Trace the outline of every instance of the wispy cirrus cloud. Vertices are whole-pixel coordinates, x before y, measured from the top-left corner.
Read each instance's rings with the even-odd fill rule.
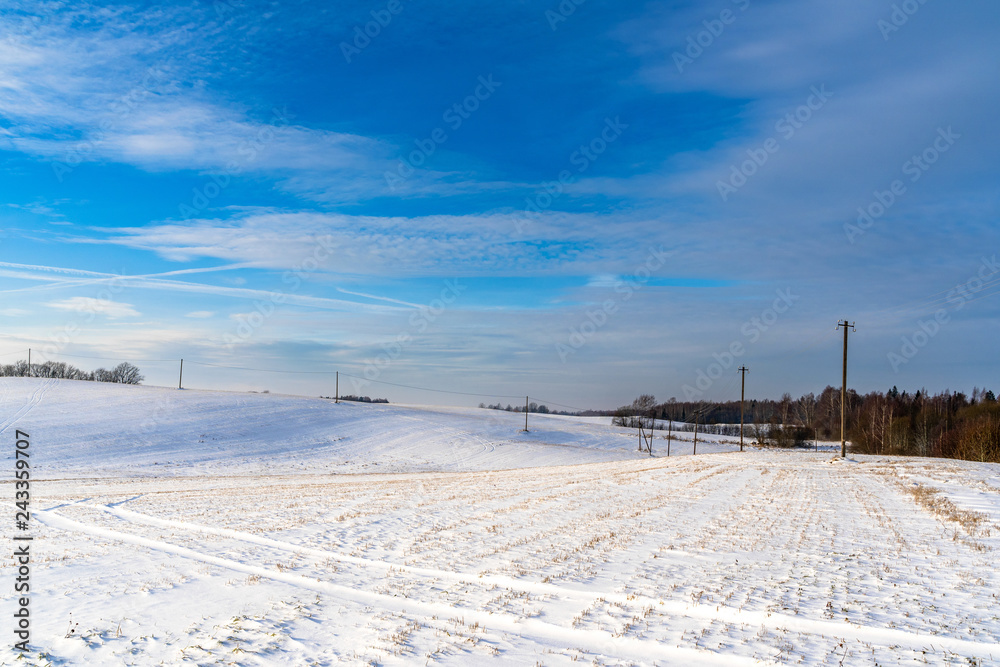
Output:
[[[214,89],[210,82],[219,77],[201,53],[233,48],[227,26],[216,23],[211,6],[161,7],[154,10],[124,9],[113,13],[83,5],[53,12],[44,22],[19,29],[17,20],[0,21],[9,31],[9,38],[0,45],[0,112],[9,122],[0,129],[0,139],[17,152],[50,161],[60,182],[82,163],[122,163],[152,172],[191,170],[212,174],[264,176],[272,178],[278,189],[315,203],[345,204],[381,197],[470,195],[484,190],[521,191],[533,186],[481,175],[481,167],[460,156],[447,159],[451,146],[440,148],[433,164],[390,189],[384,175],[397,169],[401,156],[413,149],[397,143],[397,138],[352,131],[346,123],[338,130],[314,127],[298,120],[295,105],[238,103]],[[257,16],[254,30],[265,33],[269,25]]]
[[[265,209],[246,209],[227,219],[202,219],[112,230],[104,240],[84,239],[85,243],[107,243],[152,251],[172,261],[190,261],[203,257],[250,264],[260,268],[295,269],[321,244],[330,251],[329,270],[342,274],[394,276],[421,275],[480,275],[500,272],[508,276],[528,272],[539,274],[590,273],[596,265],[609,262],[626,266],[637,253],[633,243],[606,237],[600,229],[609,222],[600,216],[560,214],[543,215],[525,231],[519,232],[514,215],[505,213],[411,217],[348,216],[343,214]],[[648,221],[619,220],[623,228],[633,225],[655,226]],[[649,237],[649,244],[656,241],[656,235]]]
[[[233,103],[204,84],[215,77],[198,52],[219,48],[226,38],[224,27],[198,19],[212,8],[162,6],[154,10],[125,10],[109,12],[83,5],[54,12],[26,35],[13,18],[3,22],[10,35],[0,46],[0,113],[9,120],[0,134],[14,149],[72,168],[83,162],[114,161],[154,171],[184,169],[204,171],[277,172],[311,171],[353,179],[352,173],[373,171],[393,154],[391,146],[380,140],[346,132],[310,128],[294,123],[295,112],[285,107],[254,107]]]
[[[244,174],[272,179],[277,189],[298,198],[326,205],[342,205],[375,199],[473,197],[487,192],[519,199],[541,185],[532,179],[510,178],[491,163],[457,147],[454,140],[437,147],[430,161],[390,187],[385,174],[396,173],[402,160],[415,149],[411,138],[394,132],[360,129],[357,122],[336,122],[337,129],[318,127],[305,118],[312,109],[297,110],[293,102],[251,104],[231,97],[213,85],[223,77],[209,55],[228,61],[234,71],[246,55],[233,43],[232,26],[218,20],[211,6],[120,8],[113,12],[85,4],[53,11],[40,23],[0,19],[10,36],[0,47],[0,113],[10,121],[0,129],[0,139],[21,154],[49,160],[60,180],[81,163],[121,163],[152,172],[191,170],[208,173]],[[253,34],[265,35],[273,26],[255,11],[243,13]],[[442,109],[463,100],[464,88],[439,102]],[[419,139],[446,123],[431,115]]]
[[[1000,93],[993,84],[995,64],[982,56],[995,41],[995,5],[981,0],[955,7],[941,3],[928,3],[888,40],[878,24],[887,21],[896,4],[827,0],[808,4],[736,0],[718,6],[651,4],[642,18],[623,22],[612,31],[640,62],[633,81],[659,93],[675,96],[697,94],[738,101],[737,112],[712,143],[666,156],[655,176],[591,186],[617,189],[632,196],[694,199],[712,205],[720,203],[717,185],[768,138],[779,139],[781,149],[741,192],[739,199],[754,199],[754,214],[763,208],[774,219],[773,202],[780,197],[790,218],[801,220],[807,207],[824,211],[818,222],[877,186],[942,126],[953,126],[982,146],[1000,149],[992,111],[1000,100]],[[969,151],[961,157],[952,155],[954,179],[981,179],[986,151]],[[816,86],[830,91],[831,100],[800,123],[794,116]],[[940,35],[960,31],[963,39],[943,43]]]
[[[46,303],[48,307],[61,310],[102,315],[110,319],[118,319],[132,317],[137,317],[141,315],[131,304],[88,297],[77,296],[63,300]]]
[[[340,363],[359,363],[409,328],[414,308],[433,301],[444,278],[459,277],[469,290],[393,363],[393,373],[412,367],[414,385],[425,381],[427,364],[501,374],[518,367],[536,377],[562,377],[565,391],[584,391],[552,352],[596,305],[621,297],[621,316],[607,322],[577,358],[582,373],[596,370],[628,400],[638,384],[664,388],[729,344],[741,324],[770,306],[776,287],[792,286],[803,301],[771,331],[775,379],[790,343],[815,324],[847,315],[875,323],[884,307],[945,289],[969,274],[968,262],[996,243],[995,132],[995,6],[985,0],[927,2],[887,41],[876,26],[894,4],[846,0],[724,0],[715,6],[676,0],[641,3],[586,3],[555,32],[544,18],[553,3],[529,1],[456,12],[444,5],[402,15],[353,64],[344,63],[337,44],[372,16],[366,3],[227,3],[224,17],[213,2],[130,6],[58,5],[40,22],[18,19],[36,7],[9,3],[0,14],[0,140],[10,200],[0,210],[0,238],[25,264],[0,263],[6,328],[32,347],[66,318],[66,310],[110,287],[149,323],[128,315],[95,317],[72,345],[100,347],[113,354],[147,345],[157,358],[215,354],[236,313],[246,314],[290,285],[283,281],[305,267],[308,276],[246,344],[251,354],[276,362],[340,356]],[[840,227],[899,174],[900,166],[949,125],[963,137],[856,245],[847,245]],[[727,201],[720,199],[717,185],[773,136],[781,146]],[[465,100],[478,76],[492,73],[502,86],[454,129],[441,114]],[[737,15],[681,73],[672,58],[726,8]],[[775,125],[806,102],[813,86],[825,86],[833,96],[788,138]],[[667,261],[627,302],[617,289],[661,245]],[[564,188],[553,184],[582,148],[602,151]],[[822,383],[824,358],[784,371],[783,381]],[[603,118],[619,116],[630,128],[611,146],[598,137]],[[61,184],[46,176],[53,164],[87,163]],[[391,187],[384,176],[406,160],[418,167]],[[319,238],[330,259],[310,270]],[[221,177],[235,161],[240,176]],[[437,127],[449,138],[430,141]]]
[[[256,289],[163,279],[154,275],[134,275],[91,272],[61,267],[39,266],[30,266],[25,268],[0,269],[0,276],[43,283],[37,286],[28,288],[13,288],[0,290],[0,294],[11,294],[30,291],[56,291],[112,283],[119,288],[133,288],[193,295],[232,297],[236,299],[273,301],[308,308],[346,312],[402,310],[400,307],[316,296],[297,293],[279,281],[279,285],[288,289]],[[73,297],[75,301],[63,301],[52,307],[75,310],[78,305],[91,306],[90,297]],[[84,275],[92,277],[69,280],[58,277],[59,274]],[[171,275],[173,271],[162,275]],[[85,298],[89,301],[79,301]]]

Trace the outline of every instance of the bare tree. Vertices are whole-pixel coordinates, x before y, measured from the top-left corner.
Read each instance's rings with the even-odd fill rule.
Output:
[[[649,394],[642,394],[633,401],[631,408],[635,416],[642,418],[650,418],[654,416],[657,405],[655,397]]]
[[[790,393],[787,392],[782,395],[778,408],[781,414],[781,424],[786,426],[789,422],[789,414],[792,408],[793,400]]]
[[[127,362],[123,362],[110,371],[111,378],[111,382],[136,385],[140,384],[145,378],[137,367]]]
[[[816,437],[816,430],[814,422],[816,417],[818,405],[818,401],[813,393],[808,393],[800,398],[796,403],[796,408],[797,418],[801,421],[802,425],[812,432],[812,436],[815,441]]]

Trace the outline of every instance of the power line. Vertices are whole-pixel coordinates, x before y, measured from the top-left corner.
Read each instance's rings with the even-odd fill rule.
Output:
[[[559,407],[566,408],[582,412],[588,410],[579,407],[562,404],[547,400],[542,398],[536,397],[532,397],[541,403],[547,406],[551,405]]]
[[[258,372],[296,374],[322,374],[327,375],[336,373],[336,370],[320,371],[299,371],[283,369],[267,369],[244,367],[224,365],[195,361],[185,357],[185,361],[189,364],[210,367]],[[175,359],[170,361],[179,361]]]
[[[428,392],[489,398],[520,399],[520,395],[507,395],[488,393],[465,392],[422,387],[365,378],[345,373],[340,373],[344,376],[379,384]],[[198,361],[187,358],[184,360],[189,364],[207,367],[256,372],[291,374],[314,374],[327,375],[336,373],[336,370],[310,371],[279,369],[268,369],[218,364]],[[114,361],[120,361],[120,358],[113,358],[83,355],[74,355],[60,352],[56,355],[77,358]],[[132,359],[132,361],[143,362],[176,362],[178,359]],[[545,401],[546,404],[550,404],[583,412],[581,408]],[[24,353],[28,350],[23,350],[4,354],[0,356],[5,356]],[[545,399],[536,399],[540,401]]]
[[[966,298],[962,303],[968,303],[1000,294],[1000,291],[996,291],[985,294],[977,294],[974,296]]]
[[[117,361],[123,361],[122,357],[118,357],[112,358],[95,356],[75,355],[61,352],[51,353],[45,353],[43,349],[42,354],[46,356],[62,356],[74,358],[79,358],[96,360]],[[142,359],[130,358],[129,361],[144,362],[176,362],[178,359]]]
[[[936,306],[944,305],[954,298],[953,295],[964,283],[909,302],[875,311],[870,314],[877,315],[893,311],[919,310],[932,308]],[[984,283],[977,290],[977,292],[1000,285],[1000,277],[981,281]],[[982,295],[977,295],[978,298],[1000,294],[1000,291]],[[964,297],[965,302],[973,300],[973,298]]]
[[[488,394],[435,389],[401,384],[378,380],[370,379],[352,375],[345,373],[341,373],[346,376],[370,382],[398,387],[432,392],[459,395],[493,398],[506,398],[511,399],[513,398],[520,399],[520,395],[515,396],[513,395]]]
[[[735,387],[735,383],[739,375],[734,374],[726,385],[720,390],[714,392],[715,400],[707,400],[702,402],[709,403],[716,403],[721,404],[727,402],[732,391]]]

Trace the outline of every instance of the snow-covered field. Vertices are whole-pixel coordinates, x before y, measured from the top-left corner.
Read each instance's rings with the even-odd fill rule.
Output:
[[[22,660],[5,648],[1,664],[106,665],[562,664],[713,665],[788,664],[853,665],[1000,664],[1000,467],[966,462],[865,457],[834,461],[830,453],[735,451],[730,438],[707,436],[722,444],[673,443],[670,459],[658,440],[652,457],[638,454],[636,434],[598,421],[529,416],[529,434],[519,433],[524,417],[485,410],[359,405],[283,396],[191,391],[0,378],[0,425],[5,461],[5,497],[12,498],[14,429],[30,432],[33,475],[32,653]],[[12,637],[14,570],[9,556],[0,570],[6,636]],[[2,537],[11,549],[14,508],[11,504]]]
[[[529,414],[529,432],[523,434],[524,415],[476,408],[447,408],[355,403],[268,394],[202,391],[57,380],[0,377],[0,429],[16,418],[29,425],[39,424],[41,441],[33,468],[49,475],[82,477],[100,474],[149,476],[178,475],[329,473],[495,470],[506,468],[628,460],[638,457],[638,431],[610,426],[610,420]],[[699,435],[698,452],[731,451],[738,438]],[[671,454],[692,454],[692,433],[681,433],[671,446]],[[666,448],[665,433],[658,432],[654,451]]]

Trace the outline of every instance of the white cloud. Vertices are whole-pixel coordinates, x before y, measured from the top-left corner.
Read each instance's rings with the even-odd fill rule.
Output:
[[[313,265],[323,271],[344,274],[394,276],[431,275],[473,275],[533,273],[593,273],[610,261],[613,269],[631,267],[646,246],[657,242],[656,231],[643,235],[647,242],[639,249],[625,238],[627,228],[644,225],[615,217],[621,236],[609,237],[601,230],[613,221],[608,217],[588,215],[546,214],[526,223],[514,214],[444,215],[417,217],[378,217],[248,208],[229,220],[204,219],[113,230],[105,242],[153,251],[174,262],[208,258],[239,262],[262,268],[294,270]]]
[[[215,316],[216,313],[213,311],[203,311],[195,311],[187,313],[185,316],[189,318],[200,319],[207,319]]]
[[[591,277],[588,281],[587,287],[613,287],[621,281],[621,279],[618,275],[610,274],[600,274]]]
[[[59,177],[81,162],[116,161],[151,171],[190,169],[216,174],[267,174],[280,180],[278,187],[295,196],[326,204],[354,202],[375,197],[450,196],[495,191],[533,190],[534,185],[480,177],[489,167],[464,154],[441,150],[435,159],[439,167],[421,169],[391,190],[383,174],[397,172],[402,156],[413,148],[382,137],[312,128],[296,122],[296,109],[240,105],[215,93],[204,81],[217,76],[218,61],[207,61],[203,55],[231,48],[231,33],[214,23],[215,11],[207,4],[208,19],[199,23],[198,8],[161,6],[147,11],[96,12],[87,7],[62,10],[30,35],[13,34],[0,48],[0,114],[11,121],[0,129],[0,139],[22,152],[52,160]]]
[[[732,101],[733,113],[728,132],[716,143],[667,158],[659,179],[629,179],[618,186],[624,192],[658,194],[667,198],[693,195],[720,202],[716,184],[769,138],[779,139],[780,151],[738,196],[741,200],[756,192],[770,217],[778,199],[797,221],[807,216],[789,204],[790,197],[854,210],[853,200],[883,186],[908,156],[922,150],[938,128],[951,125],[979,148],[948,156],[958,171],[957,180],[972,180],[990,171],[984,160],[1000,148],[993,115],[1000,96],[994,84],[995,66],[981,55],[994,49],[995,23],[985,19],[994,7],[983,1],[971,2],[959,13],[943,3],[928,3],[899,31],[886,40],[877,25],[892,12],[886,5],[855,0],[821,0],[806,4],[785,0],[768,3],[733,3],[729,8],[735,18],[721,33],[704,41],[700,52],[687,41],[706,31],[705,22],[717,21],[720,9],[697,3],[666,9],[653,4],[642,18],[622,24],[615,33],[642,63],[636,78],[657,92],[670,94],[703,93]],[[834,96],[787,141],[775,124],[805,103],[813,87],[826,87]],[[694,61],[677,65],[673,54],[684,55],[691,47]],[[590,186],[611,187],[607,182]]]
[[[88,297],[72,297],[61,301],[48,302],[47,306],[57,309],[104,315],[110,319],[116,319],[124,317],[136,317],[141,315],[130,304],[109,301]]]
[[[55,267],[13,264],[0,262],[0,275],[20,279],[37,281],[45,284],[33,287],[0,290],[0,293],[62,289],[112,283],[124,288],[149,289],[180,293],[210,295],[252,300],[262,300],[324,310],[385,312],[403,310],[400,306],[363,303],[341,299],[327,298],[296,293],[297,285],[282,285],[283,289],[273,291],[222,286],[164,279],[159,276],[195,273],[230,267],[174,271],[148,275],[127,275],[105,274]],[[90,308],[90,304],[80,301],[84,296],[48,305],[64,309],[76,309],[72,304],[83,304],[85,309]],[[52,274],[92,275],[97,277],[86,279],[64,280]],[[5,270],[4,266],[19,267],[15,271]],[[302,281],[306,282],[312,274],[303,274]]]
[[[89,8],[61,11],[31,35],[12,34],[0,47],[0,113],[10,121],[1,134],[20,151],[49,158],[71,167],[81,161],[114,160],[151,170],[182,169],[221,171],[235,164],[240,173],[267,170],[307,170],[354,179],[359,172],[373,172],[372,163],[391,157],[391,148],[383,142],[348,133],[312,129],[294,124],[294,111],[236,107],[216,96],[199,81],[208,74],[196,52],[211,48],[220,40],[210,21],[199,27],[191,25],[190,8],[157,7],[154,17],[146,17],[142,10],[92,13]],[[161,27],[151,32],[134,30],[136,24]],[[88,31],[79,30],[78,23],[88,24]]]

